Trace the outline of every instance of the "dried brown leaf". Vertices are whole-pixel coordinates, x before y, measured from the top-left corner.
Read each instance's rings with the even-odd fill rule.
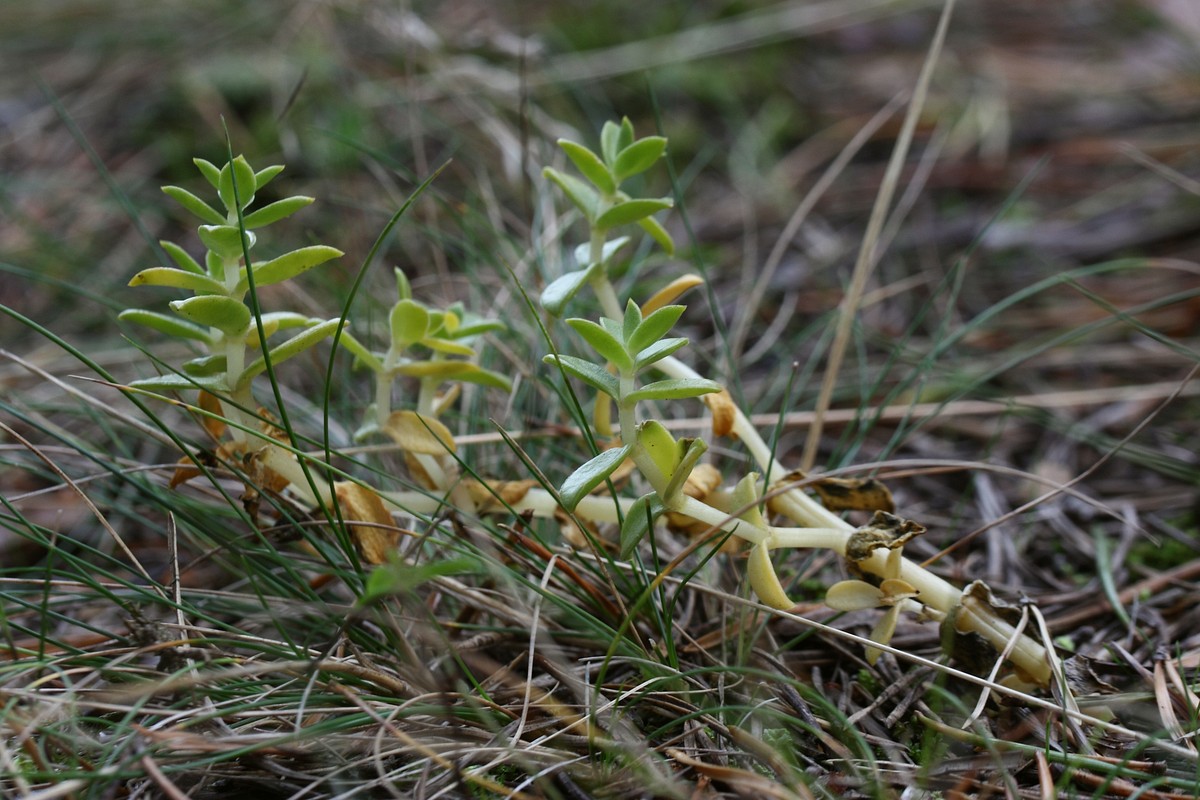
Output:
[[[351,481],[342,481],[334,484],[334,489],[343,519],[350,521],[358,521],[371,524],[349,524],[350,531],[362,557],[369,564],[380,564],[386,562],[388,555],[395,552],[401,533],[395,527],[390,513],[377,493],[366,487]]]
[[[223,416],[223,410],[220,400],[214,395],[206,391],[200,391],[198,403],[200,408],[204,411],[219,417]],[[226,422],[222,419],[207,416],[203,416],[201,422],[206,431],[215,439],[220,439],[227,427]]]
[[[534,479],[527,479],[514,481],[492,481],[485,485],[472,479],[463,482],[479,513],[483,514],[503,511],[510,507],[520,504],[530,489],[538,484]]]
[[[718,392],[702,395],[701,399],[706,403],[712,415],[712,429],[714,436],[721,437],[731,435],[733,431],[733,427],[737,412],[737,407],[729,393],[725,388]]]
[[[857,479],[828,477],[818,479],[811,484],[824,506],[831,511],[836,512],[850,510],[895,512],[895,505],[890,490],[879,480],[872,478]]]

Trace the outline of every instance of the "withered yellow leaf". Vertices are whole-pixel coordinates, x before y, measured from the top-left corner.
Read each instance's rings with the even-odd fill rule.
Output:
[[[712,429],[714,436],[720,437],[730,435],[733,430],[733,426],[736,416],[736,406],[730,394],[725,388],[718,392],[702,395],[701,398],[709,408],[712,415]]]
[[[351,522],[350,531],[364,561],[373,565],[385,563],[389,554],[394,552],[399,542],[400,532],[394,525],[392,518],[381,498],[373,490],[351,481],[342,481],[334,484],[335,493],[343,519]],[[360,521],[367,524],[353,524],[353,521]]]
[[[762,603],[780,610],[788,610],[794,605],[787,595],[776,573],[766,544],[760,542],[751,548],[747,563],[747,573],[751,586]]]
[[[223,416],[223,410],[220,400],[214,395],[206,391],[201,391],[199,395],[199,407],[204,411],[219,417]],[[228,427],[223,419],[205,416],[201,420],[202,427],[215,439],[219,439]]]
[[[406,452],[439,455],[456,452],[456,447],[453,437],[448,428],[437,419],[419,414],[410,410],[392,412],[382,429]]]
[[[641,308],[643,315],[649,315],[660,308],[672,303],[676,299],[691,288],[703,284],[703,280],[700,276],[693,274],[686,274],[674,280],[659,290],[646,301]]]
[[[491,481],[486,486],[478,481],[472,480],[463,481],[467,490],[479,513],[483,514],[499,512],[519,504],[531,488],[538,484],[533,478],[513,481]]]

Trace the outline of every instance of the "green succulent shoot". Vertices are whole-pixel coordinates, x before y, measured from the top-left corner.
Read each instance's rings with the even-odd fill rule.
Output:
[[[201,343],[206,353],[183,364],[178,372],[134,382],[133,387],[156,392],[197,388],[230,396],[241,406],[253,408],[249,382],[268,368],[266,356],[252,357],[268,338],[280,331],[291,331],[289,338],[268,348],[270,363],[277,364],[295,356],[334,333],[341,320],[314,318],[288,311],[261,314],[258,321],[246,299],[250,289],[283,282],[342,255],[339,249],[322,245],[302,247],[264,261],[247,260],[258,239],[254,231],[281,220],[314,202],[307,196],[290,196],[251,211],[257,193],[284,169],[278,165],[255,171],[242,155],[221,167],[200,158],[193,162],[217,194],[215,206],[183,187],[165,186],[162,191],[201,221],[196,234],[206,249],[203,259],[194,259],[182,246],[166,240],[160,243],[173,265],[143,269],[132,278],[130,286],[153,286],[192,292],[190,297],[169,302],[170,314],[134,308],[122,312],[119,319],[144,325],[172,337]]]
[[[637,424],[636,403],[646,400],[679,400],[721,391],[720,384],[704,378],[672,378],[644,383],[638,381],[641,374],[688,343],[687,338],[666,336],[685,309],[683,305],[667,305],[644,317],[640,307],[630,299],[622,321],[602,317],[598,323],[583,319],[570,319],[566,321],[599,357],[596,361],[563,354],[547,355],[544,360],[560,367],[565,373],[581,380],[616,402],[623,445],[600,453],[573,472],[562,485],[560,494],[564,507],[572,511],[579,501],[607,479],[627,457],[631,457],[663,501],[672,498],[703,450],[702,443],[679,445],[659,423]]]
[[[579,178],[550,167],[543,169],[544,176],[557,185],[585,219],[590,232],[589,243],[576,248],[575,259],[580,267],[564,274],[547,286],[541,296],[542,305],[552,314],[560,315],[568,301],[587,283],[600,288],[613,262],[613,257],[629,240],[628,236],[609,240],[609,234],[613,229],[632,224],[638,225],[669,254],[674,254],[674,243],[669,233],[652,215],[673,206],[671,197],[633,197],[620,188],[624,181],[651,168],[666,153],[667,139],[658,135],[635,139],[632,123],[625,117],[620,124],[610,121],[602,127],[600,154],[574,141],[559,139],[558,144],[583,177]]]
[[[453,393],[438,394],[443,383],[469,383],[509,391],[512,383],[507,377],[477,365],[476,341],[485,334],[505,330],[504,323],[468,311],[461,302],[442,309],[435,309],[413,298],[410,285],[402,270],[395,269],[398,299],[389,312],[389,346],[385,352],[373,351],[351,335],[345,334],[340,342],[354,354],[357,363],[371,370],[375,378],[375,402],[368,407],[365,422],[354,435],[357,441],[387,429],[389,420],[394,419],[392,408],[393,383],[401,377],[417,381],[416,412],[427,418],[436,418],[452,400]]]

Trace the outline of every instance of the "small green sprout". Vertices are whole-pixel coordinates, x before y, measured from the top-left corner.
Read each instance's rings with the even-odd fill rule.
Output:
[[[399,297],[389,312],[389,346],[385,352],[373,351],[350,335],[343,335],[342,344],[355,355],[357,363],[368,368],[373,373],[376,387],[375,402],[367,409],[365,421],[355,434],[356,441],[386,430],[392,415],[392,392],[394,380],[407,377],[417,381],[416,412],[429,418],[437,418],[447,405],[453,394],[437,394],[442,383],[471,383],[510,392],[511,382],[506,376],[480,367],[473,359],[478,358],[475,343],[483,334],[504,331],[504,323],[469,312],[460,302],[439,310],[413,299],[410,285],[402,270],[395,269]]]

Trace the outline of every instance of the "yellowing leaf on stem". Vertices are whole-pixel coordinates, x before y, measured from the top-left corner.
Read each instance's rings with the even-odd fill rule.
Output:
[[[769,551],[765,543],[760,542],[751,548],[747,564],[747,574],[752,588],[763,603],[779,610],[787,610],[792,608],[793,604],[785,592],[772,564]]]
[[[690,289],[703,284],[703,280],[700,276],[693,274],[687,274],[677,278],[653,294],[641,307],[643,315],[648,315],[659,309],[671,303]]]
[[[438,420],[410,410],[400,410],[392,413],[383,427],[384,432],[388,435],[405,451],[432,455],[441,455],[456,452],[456,447],[452,434],[446,426]]]
[[[828,589],[825,598],[825,604],[833,609],[847,612],[864,610],[876,608],[883,604],[884,592],[880,588],[859,580],[847,580],[836,583]]]

